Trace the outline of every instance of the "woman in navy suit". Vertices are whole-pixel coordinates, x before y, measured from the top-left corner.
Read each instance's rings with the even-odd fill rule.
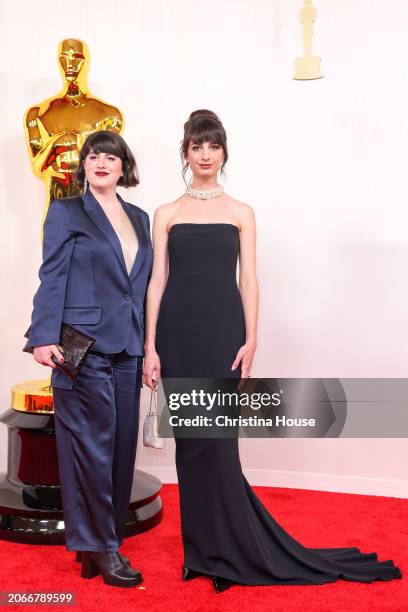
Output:
[[[82,558],[82,577],[91,578],[101,573],[106,584],[127,587],[134,586],[142,581],[142,576],[119,551],[123,538],[132,485],[138,430],[141,373],[144,350],[144,312],[146,289],[151,270],[152,253],[148,215],[138,207],[124,201],[116,192],[117,185],[128,187],[138,185],[136,161],[124,140],[116,132],[100,131],[89,136],[82,147],[76,181],[84,187],[84,195],[54,200],[51,204],[44,224],[43,261],[39,273],[41,282],[34,298],[30,339],[36,361],[53,368],[51,378],[53,390],[56,435],[67,548]],[[75,382],[53,363],[51,358],[64,359],[57,346],[63,321],[93,337],[95,342]]]

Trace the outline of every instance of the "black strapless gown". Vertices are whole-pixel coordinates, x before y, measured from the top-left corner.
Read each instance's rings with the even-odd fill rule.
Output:
[[[379,561],[375,552],[363,554],[357,547],[339,548],[306,548],[292,537],[278,524],[256,496],[243,474],[240,462],[237,439],[176,439],[176,464],[179,486],[184,565],[203,574],[220,576],[244,585],[285,585],[320,584],[341,579],[368,583],[378,579],[387,580],[401,577],[400,569],[391,560]],[[200,224],[180,223],[172,227],[169,236],[169,278],[162,298],[157,327],[157,351],[161,360],[162,377],[187,378],[219,378],[240,377],[239,371],[231,372],[231,366],[238,350],[245,340],[245,324],[242,304],[236,280],[237,259],[239,252],[239,229],[233,225],[225,223]]]

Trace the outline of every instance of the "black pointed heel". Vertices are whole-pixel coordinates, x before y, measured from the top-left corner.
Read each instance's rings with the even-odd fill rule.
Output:
[[[212,579],[213,584],[216,592],[219,593],[224,591],[233,586],[234,582],[231,581],[225,578],[217,576],[213,576]]]
[[[99,575],[100,571],[96,565],[92,560],[89,553],[85,552],[81,554],[81,560],[82,564],[81,571],[81,578],[91,579]]]
[[[191,569],[185,566],[183,566],[183,581],[188,581],[193,579],[197,577],[203,576],[203,574],[194,570]]]

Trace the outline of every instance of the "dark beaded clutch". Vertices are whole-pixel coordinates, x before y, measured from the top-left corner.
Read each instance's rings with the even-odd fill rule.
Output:
[[[89,352],[95,341],[93,338],[74,328],[67,324],[63,323],[61,327],[61,332],[60,341],[58,348],[64,357],[64,363],[60,364],[54,354],[51,359],[60,368],[69,376],[73,379],[75,379]],[[33,347],[29,347],[27,342],[23,349],[24,352],[33,353]],[[23,336],[29,339],[31,326]]]

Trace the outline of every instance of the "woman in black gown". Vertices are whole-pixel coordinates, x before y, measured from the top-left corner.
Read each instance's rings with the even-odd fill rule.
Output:
[[[245,378],[249,376],[256,345],[258,294],[255,266],[255,223],[252,208],[225,195],[216,180],[228,157],[225,131],[217,116],[209,111],[195,111],[186,122],[181,150],[185,172],[189,165],[193,177],[186,193],[174,202],[160,207],[156,211],[153,230],[154,250],[153,272],[148,290],[144,382],[153,389],[160,378]],[[274,519],[258,499],[242,473],[237,438],[215,439],[185,439],[176,437],[176,463],[179,485],[182,535],[184,551],[183,577],[186,581],[199,575],[211,576],[218,593],[235,583],[250,585],[282,585],[321,584],[342,579],[369,583],[377,579],[388,580],[401,577],[401,573],[391,560],[379,562],[374,552],[364,554],[357,548],[306,548],[290,536]],[[239,257],[239,290],[235,279]]]

